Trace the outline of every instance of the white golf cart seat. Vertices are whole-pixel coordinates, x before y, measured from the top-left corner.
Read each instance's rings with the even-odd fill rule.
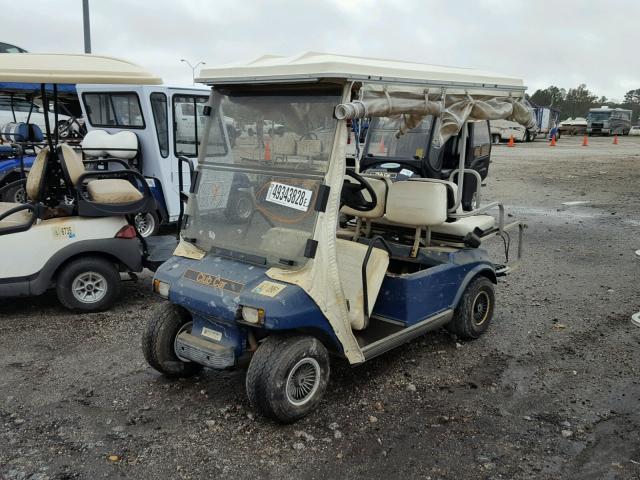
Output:
[[[22,210],[0,220],[0,228],[13,227],[11,226],[23,225],[29,222],[32,214],[27,210]],[[0,216],[12,209],[16,207],[20,206],[20,204],[16,203],[0,202]]]
[[[86,134],[82,141],[81,145],[83,152],[87,158],[113,158],[125,160],[130,160],[136,157],[138,150],[138,139],[135,133],[130,131],[123,131],[112,134],[104,130],[92,130]]]
[[[431,227],[432,233],[437,234],[445,235],[448,237],[458,237],[463,238],[477,228],[483,231],[487,231],[493,229],[496,224],[496,219],[490,215],[472,215],[474,216],[464,217],[451,222],[447,222]]]
[[[303,156],[309,156],[309,157],[317,155],[323,152],[322,140],[316,139],[303,139],[297,141],[297,154]]]
[[[434,182],[397,181],[391,185],[387,201],[385,219],[387,223],[416,228],[415,237],[411,256],[416,257],[422,237],[422,230],[425,229],[427,233],[426,244],[430,243],[430,229],[434,226],[442,224],[447,220],[447,187],[444,183]]]
[[[271,149],[273,158],[277,161],[287,162],[289,156],[292,156],[296,154],[296,141],[297,135],[292,132],[286,132],[282,135],[275,134],[272,141]]]
[[[367,250],[369,246],[364,244],[337,238],[336,243],[336,252],[342,289],[348,303],[348,317],[353,330],[362,330],[367,328],[369,319],[364,313],[364,287],[362,283],[362,268]],[[368,312],[372,312],[389,264],[389,255],[384,249],[373,248],[367,264],[367,290]]]
[[[365,235],[369,237],[371,226],[371,221],[382,218],[386,211],[387,198],[391,183],[388,179],[380,177],[373,178],[363,176],[375,192],[376,196],[376,205],[371,211],[359,211],[344,205],[340,211],[343,214],[356,217],[357,221],[355,231],[351,230],[339,230],[336,234],[341,238],[350,238],[357,239],[360,235],[363,219],[366,225]],[[364,189],[363,196],[367,201],[372,201],[368,192]],[[351,181],[349,177],[345,177],[346,181]]]
[[[86,187],[87,192],[91,201],[101,204],[122,204],[139,201],[143,199],[143,194],[133,185],[129,181],[122,179],[100,179],[89,181]],[[60,149],[63,159],[64,166],[69,178],[75,187],[79,187],[78,182],[80,178],[86,171],[83,162],[77,153],[67,144],[61,144]]]
[[[479,228],[483,231],[491,230],[495,227],[496,221],[494,217],[490,215],[472,215],[474,216],[465,217],[431,226],[431,232],[449,237],[458,237],[463,238],[468,234],[473,232],[475,228]],[[445,185],[447,189],[447,209],[454,207],[457,197],[457,186],[454,182],[443,180],[423,178],[409,179],[410,182],[418,182],[439,183]],[[458,211],[462,211],[460,207]]]

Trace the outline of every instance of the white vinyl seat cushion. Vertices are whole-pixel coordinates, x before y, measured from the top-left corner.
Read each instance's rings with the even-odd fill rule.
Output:
[[[387,200],[385,219],[391,223],[420,227],[432,226],[444,223],[447,218],[447,186],[441,183],[429,182],[399,181],[391,184]]]
[[[138,190],[127,180],[119,179],[102,179],[90,181],[87,185],[87,191],[91,201],[103,204],[117,204],[128,203],[138,201],[143,198],[143,194]]]
[[[297,154],[303,156],[311,156],[320,154],[323,151],[322,146],[322,141],[318,139],[304,139],[297,142]]]
[[[290,132],[286,132],[281,136],[276,134],[273,139],[271,147],[272,155],[277,156],[281,156],[296,155],[296,134]]]
[[[464,237],[469,233],[473,232],[475,228],[479,228],[484,231],[486,231],[495,227],[496,221],[494,217],[490,215],[476,215],[474,216],[464,217],[452,222],[440,224],[432,227],[432,232],[438,234],[442,234],[450,236]]]
[[[365,178],[374,191],[376,195],[377,202],[375,208],[366,212],[353,209],[347,206],[343,206],[341,209],[341,213],[352,216],[364,218],[375,219],[383,217],[385,213],[387,193],[389,188],[389,186],[386,179],[369,178]],[[371,197],[367,191],[362,190],[363,196],[367,201],[371,201]],[[348,177],[346,177],[347,182],[352,180]]]
[[[126,160],[132,159],[136,156],[138,148],[138,139],[135,133],[130,131],[122,131],[112,134],[104,130],[92,130],[87,133],[82,141],[81,146],[87,157],[96,158],[111,157]]]
[[[342,239],[336,239],[336,249],[339,272],[342,289],[349,304],[348,316],[352,329],[357,330],[365,329],[368,325],[368,320],[364,316],[364,290],[362,282],[362,267],[368,246],[364,244]],[[372,312],[389,264],[389,256],[386,251],[378,248],[373,248],[367,266],[367,277],[368,311]]]

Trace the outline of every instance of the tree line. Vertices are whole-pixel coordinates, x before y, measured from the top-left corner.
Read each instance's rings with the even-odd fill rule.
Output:
[[[530,96],[530,100],[537,105],[542,106],[552,106],[561,110],[561,119],[566,119],[570,117],[586,117],[590,108],[600,107],[605,105],[614,108],[623,108],[632,110],[632,123],[637,124],[640,114],[640,88],[628,91],[625,95],[622,104],[608,99],[604,96],[599,96],[587,89],[586,84],[582,84],[575,88],[565,89],[554,86],[550,86],[544,89],[538,89]]]

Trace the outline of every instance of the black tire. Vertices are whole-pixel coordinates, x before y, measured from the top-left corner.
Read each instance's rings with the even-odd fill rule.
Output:
[[[56,283],[57,295],[61,304],[70,310],[86,312],[102,311],[110,308],[119,296],[121,284],[119,272],[113,263],[105,259],[97,257],[81,257],[66,264],[58,273]]]
[[[168,377],[177,378],[193,376],[202,370],[203,366],[193,362],[186,362],[178,358],[175,352],[175,338],[181,330],[188,329],[192,319],[186,310],[176,305],[166,303],[155,309],[153,314],[147,323],[142,339],[142,348],[144,356],[149,365],[159,372]]]
[[[447,325],[447,329],[462,339],[477,339],[487,330],[493,317],[495,301],[494,285],[489,279],[483,276],[477,276],[470,283],[465,290],[456,309],[455,309],[452,321]]]
[[[327,387],[330,373],[330,365],[328,352],[322,343],[314,337],[296,335],[294,336],[270,336],[259,346],[250,363],[246,378],[246,390],[251,405],[263,415],[283,423],[293,423],[317,408]],[[305,374],[306,371],[310,376],[301,376],[309,381],[296,389],[295,373]]]
[[[15,185],[15,186],[8,188],[4,193],[2,197],[2,202],[17,203],[26,203],[27,199],[26,192],[24,185]]]
[[[251,218],[254,209],[253,200],[250,194],[245,192],[239,192],[230,196],[227,207],[224,214],[230,223],[245,223]]]
[[[134,220],[134,224],[136,229],[144,239],[153,236],[157,234],[160,228],[160,217],[158,213],[154,211],[150,212],[137,214]]]

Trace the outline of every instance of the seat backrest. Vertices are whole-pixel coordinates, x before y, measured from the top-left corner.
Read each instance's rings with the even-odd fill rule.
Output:
[[[272,141],[272,153],[275,157],[275,155],[296,155],[296,137],[295,133],[291,132],[285,132],[282,136],[275,134]]]
[[[46,167],[49,156],[49,148],[47,147],[39,151],[28,173],[25,186],[27,196],[31,201],[36,202],[40,200],[40,195],[43,189],[43,185],[45,178]]]
[[[85,173],[85,168],[81,158],[73,149],[72,147],[65,143],[59,145],[61,156],[61,161],[62,169],[67,179],[71,182],[73,186],[77,186],[78,180],[83,173]]]
[[[96,158],[101,158],[108,157],[126,160],[134,159],[138,152],[138,139],[135,133],[130,131],[122,131],[112,134],[104,130],[92,130],[85,135],[81,144],[83,151],[87,157]]]
[[[377,201],[374,209],[364,212],[353,209],[347,206],[343,206],[341,209],[341,213],[352,216],[373,219],[384,217],[387,200],[388,192],[390,188],[390,181],[381,177],[379,178],[363,177],[369,184],[375,192]],[[363,195],[366,201],[371,201],[371,197],[367,191],[363,189]],[[346,181],[350,181],[350,177],[345,177]]]
[[[385,218],[392,223],[421,227],[437,225],[447,221],[447,188],[445,184],[432,182],[398,181],[391,185],[387,201]]]
[[[33,142],[35,143],[44,141],[44,137],[40,128],[37,124],[20,122],[8,122],[2,129],[2,140],[11,143]]]
[[[297,154],[304,156],[314,155],[322,153],[322,141],[318,139],[304,139],[297,142]]]
[[[450,209],[454,207],[456,202],[458,188],[457,184],[451,181],[445,180],[426,178],[410,178],[409,181],[419,182],[423,182],[440,183],[445,185],[447,189],[447,209]]]

